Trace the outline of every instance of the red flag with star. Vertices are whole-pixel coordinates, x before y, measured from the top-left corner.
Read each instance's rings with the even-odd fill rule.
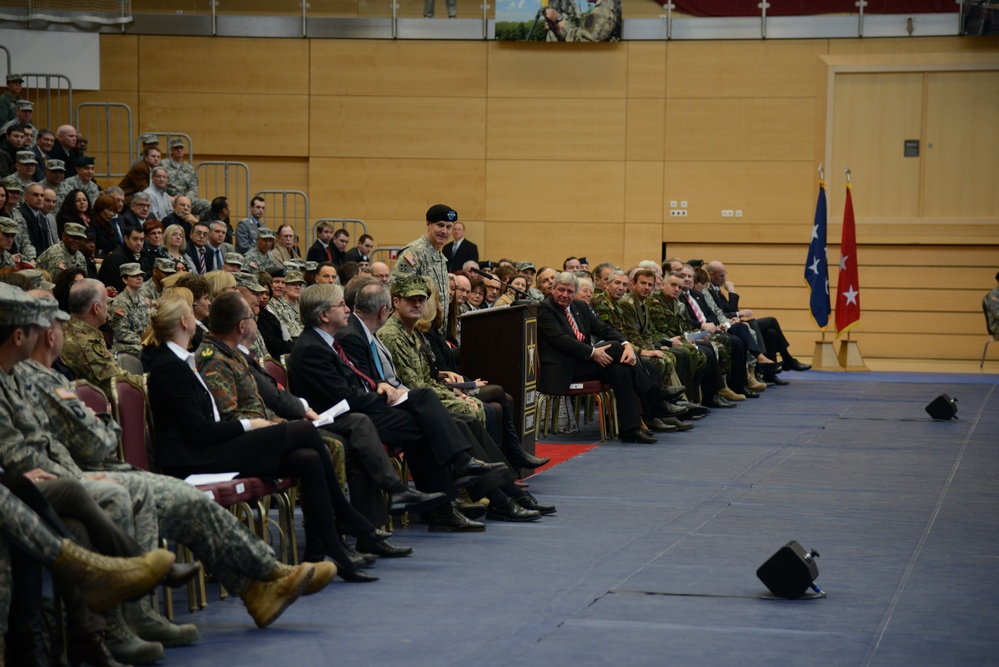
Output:
[[[846,198],[840,250],[840,268],[839,272],[835,313],[837,337],[847,331],[859,321],[861,312],[859,293],[859,285],[855,223],[851,192],[851,186],[849,181],[846,185]]]

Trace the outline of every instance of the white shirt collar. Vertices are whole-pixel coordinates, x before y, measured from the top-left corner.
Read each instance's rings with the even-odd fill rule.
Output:
[[[334,341],[334,337],[324,330],[317,327],[313,327],[313,329],[332,349]]]
[[[166,345],[180,360],[184,362],[194,370],[196,369],[196,363],[195,365],[194,355],[174,342],[169,340]]]

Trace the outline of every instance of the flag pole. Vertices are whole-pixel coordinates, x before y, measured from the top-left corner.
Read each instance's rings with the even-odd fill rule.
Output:
[[[849,372],[869,371],[856,341],[851,341],[851,330],[860,318],[859,293],[859,286],[855,223],[851,194],[851,169],[847,166],[845,173],[847,196],[844,211],[843,239],[840,246],[841,264],[837,298],[837,334],[845,333],[846,337],[841,343],[838,356],[839,362],[843,369]],[[844,309],[848,317],[855,316],[841,324],[840,309]],[[855,311],[849,310],[852,297]],[[843,256],[844,248],[851,256]],[[849,269],[845,266],[848,259]],[[840,299],[845,296],[846,300]]]
[[[809,258],[806,262],[806,282],[809,286],[810,293],[810,306],[814,323],[820,328],[821,338],[815,341],[812,358],[812,367],[817,370],[836,372],[843,370],[840,364],[832,343],[826,340],[826,331],[830,309],[828,291],[828,269],[826,263],[827,249],[825,235],[827,212],[824,205],[825,201],[823,194],[825,185],[824,172],[824,166],[821,162],[817,169],[818,174],[820,193],[816,213],[816,225],[822,220],[821,247],[821,275],[811,276],[809,267],[817,255],[818,247],[814,252],[810,242]],[[817,303],[812,301],[815,295],[816,290],[822,290],[825,296],[823,305],[821,298]],[[819,306],[819,315],[817,316],[816,304]],[[813,229],[813,239],[817,238]]]

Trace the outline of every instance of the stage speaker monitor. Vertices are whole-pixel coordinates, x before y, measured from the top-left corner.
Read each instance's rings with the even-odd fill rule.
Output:
[[[814,583],[818,575],[818,568],[815,560],[819,555],[815,550],[807,550],[796,541],[792,540],[782,547],[762,565],[757,570],[756,575],[777,598],[800,599],[810,587],[817,588]]]
[[[956,419],[957,407],[957,398],[952,399],[946,394],[942,394],[926,406],[925,411],[935,420],[945,420]]]

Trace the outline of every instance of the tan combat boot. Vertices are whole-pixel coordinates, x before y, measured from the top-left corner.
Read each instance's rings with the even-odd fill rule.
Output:
[[[85,601],[94,611],[102,612],[124,601],[141,595],[158,584],[173,564],[176,556],[168,550],[158,549],[134,558],[120,558],[103,556],[87,550],[67,539],[62,541],[62,551],[50,567],[56,573],[73,578]]]
[[[335,563],[329,561],[313,562],[312,564],[315,568],[315,573],[311,581],[302,595],[308,596],[317,593],[332,581],[337,572],[337,567]],[[274,568],[267,579],[273,581],[295,574],[298,568],[277,561]]]
[[[753,368],[747,366],[747,386],[751,391],[761,392],[767,389],[767,385],[763,382],[759,381],[756,376]]]
[[[313,563],[303,563],[292,573],[273,581],[254,580],[249,582],[240,593],[248,612],[254,620],[258,627],[263,628],[274,622],[286,608],[296,601],[305,591],[314,577],[316,569]]]

